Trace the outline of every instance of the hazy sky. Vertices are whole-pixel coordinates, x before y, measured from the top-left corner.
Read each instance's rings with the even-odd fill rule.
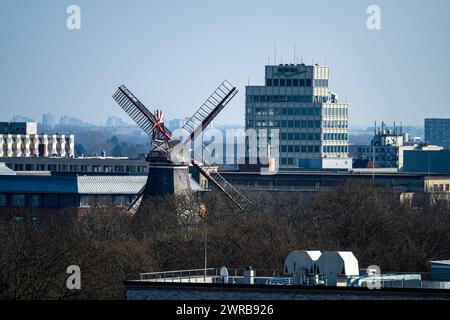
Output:
[[[307,63],[327,63],[330,67],[330,88],[350,102],[350,124],[371,123],[375,120],[401,121],[405,124],[423,125],[423,117],[450,117],[450,106],[446,97],[450,90],[450,39],[450,1],[372,0],[327,1],[323,0],[293,1],[196,0],[172,1],[105,0],[33,1],[3,0],[0,10],[1,57],[0,62],[0,122],[18,113],[40,120],[43,112],[75,116],[89,122],[104,121],[109,114],[128,118],[111,97],[117,86],[123,83],[150,109],[162,108],[168,119],[190,116],[224,78],[238,86],[239,94],[218,117],[217,122],[243,123],[245,86],[249,80],[251,84],[263,84],[264,70],[268,57],[273,61],[273,47],[276,42],[278,63],[293,63],[293,47],[296,42],[296,54]],[[381,8],[381,30],[370,31],[366,26],[367,6],[375,4]],[[81,9],[81,30],[66,29],[67,7],[76,3]]]

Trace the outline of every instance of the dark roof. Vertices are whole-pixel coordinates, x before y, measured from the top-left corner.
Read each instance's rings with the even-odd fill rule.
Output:
[[[135,194],[146,184],[147,176],[78,176],[74,175],[68,176],[63,176],[57,175],[55,176],[0,176],[0,192],[9,193],[59,193],[82,194]]]
[[[18,175],[14,176],[6,175],[0,175],[0,193],[50,193],[91,194],[137,194],[145,185],[147,181],[147,176],[141,175],[128,176],[126,175],[104,175],[100,176],[86,175],[81,176],[73,175],[39,175],[35,176],[31,175]],[[190,182],[193,192],[206,191],[190,176]]]

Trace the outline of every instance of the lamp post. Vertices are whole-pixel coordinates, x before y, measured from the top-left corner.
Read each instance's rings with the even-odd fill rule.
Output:
[[[198,213],[200,217],[203,221],[204,233],[204,279],[206,282],[207,264],[207,230],[206,211],[206,206],[203,204],[199,204],[197,207]]]

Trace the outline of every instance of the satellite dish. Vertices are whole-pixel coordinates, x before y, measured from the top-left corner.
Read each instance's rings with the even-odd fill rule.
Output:
[[[228,282],[229,274],[227,269],[224,265],[220,270],[220,274],[221,282],[227,284]]]

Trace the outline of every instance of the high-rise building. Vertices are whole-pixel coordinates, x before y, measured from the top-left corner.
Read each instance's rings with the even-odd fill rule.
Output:
[[[425,118],[425,142],[431,144],[442,146],[446,149],[450,149],[450,119],[438,118]]]
[[[55,116],[52,114],[48,113],[44,113],[42,119],[42,123],[44,126],[52,128],[55,124],[56,123]]]
[[[324,168],[347,169],[351,168],[352,162],[348,155],[348,104],[339,102],[336,94],[330,91],[328,84],[329,80],[329,67],[320,65],[290,64],[286,65],[266,65],[265,70],[265,86],[246,85],[246,129],[279,129],[279,168]],[[268,144],[272,144],[269,139]]]

